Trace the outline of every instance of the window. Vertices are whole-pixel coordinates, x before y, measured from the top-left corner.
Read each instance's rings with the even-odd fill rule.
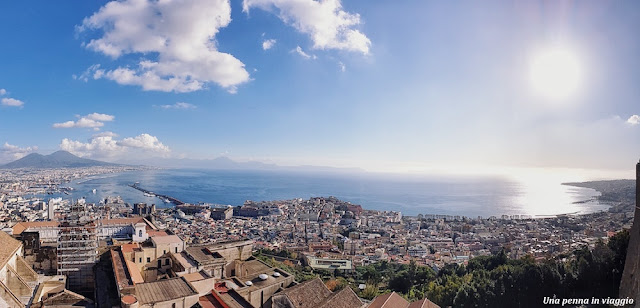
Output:
[[[176,308],[176,304],[174,302],[172,305],[172,308]]]
[[[139,230],[138,233],[138,237],[142,237],[142,230]]]
[[[175,247],[175,253],[178,253],[178,247]]]
[[[147,263],[150,263],[150,257],[147,257]]]
[[[166,250],[163,250],[163,255],[166,254]]]
[[[170,264],[170,260],[168,259],[165,260],[165,265],[169,265]]]
[[[139,263],[142,263],[142,258],[139,258]]]

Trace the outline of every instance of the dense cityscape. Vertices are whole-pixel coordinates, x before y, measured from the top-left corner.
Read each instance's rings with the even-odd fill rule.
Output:
[[[633,212],[613,210],[582,215],[560,215],[544,218],[516,215],[485,218],[428,214],[407,217],[396,211],[376,211],[329,196],[303,199],[264,201],[249,201],[237,206],[177,203],[163,209],[153,204],[133,203],[118,196],[107,197],[96,205],[84,201],[45,196],[73,189],[65,184],[93,176],[141,169],[127,166],[101,166],[97,167],[49,169],[0,169],[0,226],[7,240],[21,248],[4,254],[2,283],[5,290],[1,305],[12,307],[45,307],[73,303],[89,306],[168,307],[177,303],[183,307],[285,307],[301,292],[321,292],[316,302],[290,307],[401,307],[383,305],[390,298],[409,304],[413,298],[401,293],[369,292],[370,279],[352,279],[347,287],[325,289],[338,277],[355,275],[358,269],[382,263],[427,267],[436,273],[453,265],[468,266],[471,259],[502,254],[513,260],[531,258],[536,262],[554,259],[567,259],[580,249],[592,249],[633,224]],[[420,307],[437,307],[428,298],[419,298],[413,302]],[[612,210],[631,201],[621,199]],[[304,275],[291,267],[307,268]],[[164,195],[157,195],[159,204],[163,204]],[[339,299],[345,306],[330,303]]]

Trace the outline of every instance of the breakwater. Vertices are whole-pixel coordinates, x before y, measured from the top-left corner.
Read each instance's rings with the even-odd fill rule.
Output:
[[[145,189],[139,186],[137,182],[133,184],[127,185],[146,194],[154,195],[155,196],[163,200],[169,200],[171,204],[180,205],[184,204],[186,203],[178,199],[167,195],[159,194],[153,192]]]

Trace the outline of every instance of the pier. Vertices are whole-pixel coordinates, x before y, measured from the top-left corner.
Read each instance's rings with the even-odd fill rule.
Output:
[[[155,193],[151,191],[145,189],[138,186],[138,183],[134,183],[134,184],[127,185],[129,186],[144,193],[153,195],[162,199],[166,199],[170,201],[173,204],[178,205],[182,205],[186,203],[181,201],[180,200],[170,196]]]

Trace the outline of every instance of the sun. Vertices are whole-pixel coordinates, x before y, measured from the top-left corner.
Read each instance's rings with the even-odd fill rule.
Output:
[[[543,51],[535,55],[532,59],[530,66],[530,79],[532,87],[536,93],[546,98],[556,100],[565,100],[574,95],[580,86],[582,74],[580,62],[576,54],[570,50],[562,48],[552,48]]]

